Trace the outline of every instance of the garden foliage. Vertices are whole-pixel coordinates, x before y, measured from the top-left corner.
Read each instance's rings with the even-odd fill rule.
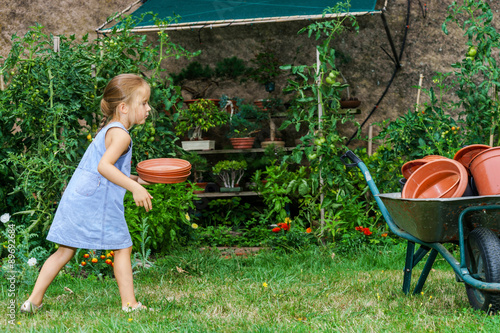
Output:
[[[196,55],[171,42],[168,35],[162,31],[155,46],[149,43],[144,35],[137,35],[129,31],[139,22],[127,17],[105,35],[91,41],[86,35],[78,42],[74,36],[60,36],[59,52],[54,52],[54,36],[45,34],[42,26],[35,26],[23,36],[13,36],[12,49],[0,68],[7,84],[6,90],[0,92],[0,183],[0,211],[10,213],[16,226],[16,244],[22,244],[22,238],[30,240],[30,249],[41,245],[48,248],[45,237],[62,193],[89,143],[95,135],[101,122],[100,103],[104,87],[111,78],[120,73],[135,73],[143,76],[152,88],[150,103],[153,109],[168,110],[175,106],[180,97],[180,88],[174,86],[162,67],[163,62],[168,58],[191,57]],[[130,132],[134,143],[133,166],[147,158],[174,156],[177,148],[171,119],[161,112],[156,115],[154,128],[150,123],[136,127]],[[157,25],[166,25],[175,19],[156,20]]]

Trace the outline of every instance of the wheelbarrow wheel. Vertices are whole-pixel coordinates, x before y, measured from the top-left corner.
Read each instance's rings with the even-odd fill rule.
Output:
[[[492,282],[496,283],[500,282],[500,240],[494,232],[486,228],[481,227],[473,230],[469,235],[466,244],[466,262],[468,270],[473,277],[484,282]],[[475,309],[479,309],[486,312],[493,313],[500,311],[500,294],[482,291],[466,284],[466,290],[470,305]]]

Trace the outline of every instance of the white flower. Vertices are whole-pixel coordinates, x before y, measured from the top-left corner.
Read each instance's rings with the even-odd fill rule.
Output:
[[[37,263],[37,262],[36,258],[33,257],[29,259],[27,263],[28,263],[29,267],[30,265],[31,267],[36,265]]]
[[[2,223],[6,223],[10,221],[11,215],[8,213],[6,213],[0,216],[0,220]]]

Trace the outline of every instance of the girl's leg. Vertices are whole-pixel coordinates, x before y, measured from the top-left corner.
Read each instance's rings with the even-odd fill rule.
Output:
[[[134,308],[139,304],[136,300],[134,291],[133,282],[133,277],[131,263],[131,257],[132,247],[118,250],[114,250],[114,272],[116,280],[118,285],[122,303],[122,307],[129,307]]]
[[[36,306],[40,306],[43,300],[44,295],[47,289],[55,277],[57,275],[64,265],[66,265],[76,252],[75,248],[60,245],[57,251],[50,256],[46,261],[43,266],[36,282],[32,293],[29,298],[29,301]]]

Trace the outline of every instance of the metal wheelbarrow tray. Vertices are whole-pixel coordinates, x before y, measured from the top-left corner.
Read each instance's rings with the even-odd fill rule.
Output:
[[[450,242],[459,243],[459,229],[458,224],[460,213],[465,209],[469,207],[478,207],[485,206],[500,205],[500,196],[476,196],[457,198],[435,199],[401,199],[401,193],[391,193],[387,194],[377,194],[381,198],[395,224],[401,229],[413,236],[424,242],[430,243],[437,242],[443,243]],[[474,211],[464,217],[466,232],[478,227],[484,227],[493,231],[498,234],[500,231],[500,211],[494,210],[481,210]]]
[[[412,294],[420,294],[438,254],[442,256],[454,270],[458,282],[464,282],[469,302],[473,308],[478,309],[491,313],[500,313],[500,240],[498,236],[500,228],[500,196],[483,196],[443,199],[402,199],[400,193],[380,194],[377,187],[366,166],[352,151],[347,151],[341,158],[345,165],[349,167],[359,167],[370,189],[391,232],[407,240],[407,246],[402,289],[405,294],[409,293],[411,285],[412,270],[425,256],[429,254]],[[459,245],[460,255],[460,262],[447,250],[443,243],[455,243]],[[415,244],[421,244],[416,252]]]

